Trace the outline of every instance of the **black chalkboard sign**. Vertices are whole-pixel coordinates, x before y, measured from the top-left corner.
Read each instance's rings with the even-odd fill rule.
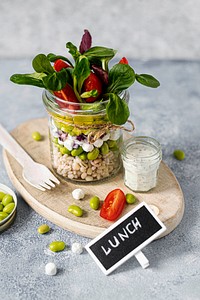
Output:
[[[139,252],[143,248],[157,237],[166,230],[165,226],[148,206],[146,203],[142,202],[136,207],[120,219],[114,223],[107,229],[101,234],[94,239],[86,245],[86,249],[96,262],[104,273],[107,275],[117,268],[119,266],[128,259]]]

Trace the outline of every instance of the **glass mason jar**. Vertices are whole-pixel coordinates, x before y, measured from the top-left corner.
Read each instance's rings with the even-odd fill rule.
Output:
[[[155,187],[157,183],[157,178],[159,166],[162,158],[162,152],[160,143],[156,140],[150,137],[141,136],[131,138],[124,143],[122,150],[122,157],[124,169],[124,181],[125,185],[129,187],[131,190],[136,191],[145,192]]]
[[[102,180],[113,176],[118,172],[122,165],[120,152],[120,148],[122,144],[122,132],[121,128],[110,123],[106,114],[106,106],[108,101],[89,103],[78,103],[68,102],[57,97],[45,89],[42,96],[44,104],[49,115],[49,130],[51,157],[52,166],[55,172],[65,180],[84,182],[90,182]],[[127,102],[129,98],[129,94],[126,90],[122,96]]]

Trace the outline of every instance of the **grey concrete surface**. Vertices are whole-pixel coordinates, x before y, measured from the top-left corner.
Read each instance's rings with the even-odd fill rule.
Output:
[[[130,58],[148,59],[148,58],[193,59],[200,58],[200,20],[199,16],[200,10],[200,1],[196,0],[162,0],[164,1],[156,0],[127,0],[123,1],[119,0],[90,0],[86,1],[78,0],[73,1],[69,0],[0,0],[0,57],[32,57],[39,52],[46,53],[51,49],[52,52],[63,54],[65,53],[65,45],[67,41],[71,41],[77,45],[79,42],[84,29],[87,28],[92,33],[94,45],[103,45],[118,50],[118,56],[126,56]]]
[[[108,299],[125,300],[129,299],[144,300],[148,299],[157,300],[200,300],[200,241],[199,237],[200,223],[200,209],[199,200],[200,182],[199,178],[200,162],[200,87],[199,83],[200,61],[173,61],[151,60],[147,61],[131,60],[130,63],[138,73],[149,73],[157,77],[162,85],[156,90],[143,87],[136,83],[130,88],[131,97],[130,106],[132,119],[136,126],[136,134],[148,135],[157,139],[161,142],[163,150],[163,160],[174,172],[183,190],[185,201],[185,213],[181,223],[174,231],[167,236],[152,243],[143,250],[150,262],[150,267],[144,271],[134,257],[129,260],[106,278],[87,252],[77,256],[72,253],[70,248],[53,256],[46,253],[47,246],[52,240],[59,239],[64,241],[70,246],[75,241],[79,241],[84,245],[90,240],[64,230],[48,222],[52,229],[51,233],[45,236],[38,236],[37,227],[46,220],[32,210],[24,201],[16,190],[19,202],[17,217],[12,227],[0,235],[0,300],[34,300],[97,299],[110,300]],[[46,117],[46,113],[41,100],[41,90],[33,87],[15,85],[9,82],[10,75],[16,72],[25,72],[30,70],[31,61],[27,59],[1,59],[0,64],[1,75],[0,80],[0,92],[1,122],[7,129],[11,130],[21,123],[32,118]],[[44,274],[44,267],[46,262],[54,261],[58,268],[58,274],[52,278]],[[0,159],[0,182],[13,188],[5,169],[1,154]],[[180,162],[173,158],[172,153],[175,148],[182,148],[186,154],[185,160]]]

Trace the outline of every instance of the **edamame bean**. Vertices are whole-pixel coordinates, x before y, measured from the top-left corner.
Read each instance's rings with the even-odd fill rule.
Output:
[[[91,152],[88,152],[87,157],[89,160],[94,160],[98,157],[99,153],[99,149],[98,148],[94,148]]]
[[[87,154],[88,153],[84,152],[80,154],[79,157],[81,160],[86,160],[87,158]]]
[[[37,141],[40,141],[42,139],[41,134],[37,131],[36,131],[32,133],[32,138]]]
[[[3,211],[4,206],[2,205],[4,204],[0,203],[0,211]]]
[[[5,206],[10,203],[14,202],[12,195],[8,194],[7,194],[3,197],[2,202],[2,204]]]
[[[107,143],[105,142],[104,142],[100,149],[102,154],[103,155],[104,155],[108,154],[109,150],[109,147]]]
[[[49,249],[54,252],[59,252],[64,250],[66,245],[65,244],[63,241],[53,241],[53,242],[49,244]]]
[[[37,233],[44,234],[50,231],[50,227],[46,224],[43,224],[39,226],[37,230],[39,232]]]
[[[9,215],[5,212],[0,212],[0,221],[1,221],[7,217]]]
[[[109,148],[110,148],[114,150],[117,150],[118,149],[117,144],[117,142],[113,140],[109,140],[107,141]]]
[[[79,156],[83,151],[82,147],[80,145],[77,149],[73,149],[71,152],[71,155],[74,156]]]
[[[98,209],[100,205],[100,201],[99,197],[95,196],[93,196],[90,200],[90,207],[95,210],[99,210]]]
[[[15,206],[15,203],[13,202],[11,203],[10,203],[5,206],[4,205],[3,212],[4,212],[8,214],[10,214],[13,210]]]
[[[176,149],[173,153],[174,157],[178,160],[183,160],[185,158],[185,154],[184,151],[180,150],[181,149]]]
[[[68,208],[68,212],[72,213],[73,214],[78,217],[81,217],[83,215],[83,211],[79,206],[75,205],[70,205]]]
[[[0,202],[6,194],[5,193],[0,191]]]
[[[64,154],[68,154],[68,156],[71,152],[65,147],[61,146],[59,148],[61,153]]]
[[[134,204],[135,203],[137,199],[136,198],[133,194],[129,193],[127,193],[126,196],[126,202],[129,204]]]

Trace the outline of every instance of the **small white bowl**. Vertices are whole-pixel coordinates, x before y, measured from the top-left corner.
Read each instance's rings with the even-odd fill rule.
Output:
[[[16,213],[17,205],[17,199],[16,195],[10,188],[3,184],[0,184],[0,191],[6,194],[10,194],[13,198],[15,205],[14,209],[13,210],[6,218],[1,221],[0,222],[0,227],[7,222],[8,222],[9,219],[13,217],[12,216]]]

